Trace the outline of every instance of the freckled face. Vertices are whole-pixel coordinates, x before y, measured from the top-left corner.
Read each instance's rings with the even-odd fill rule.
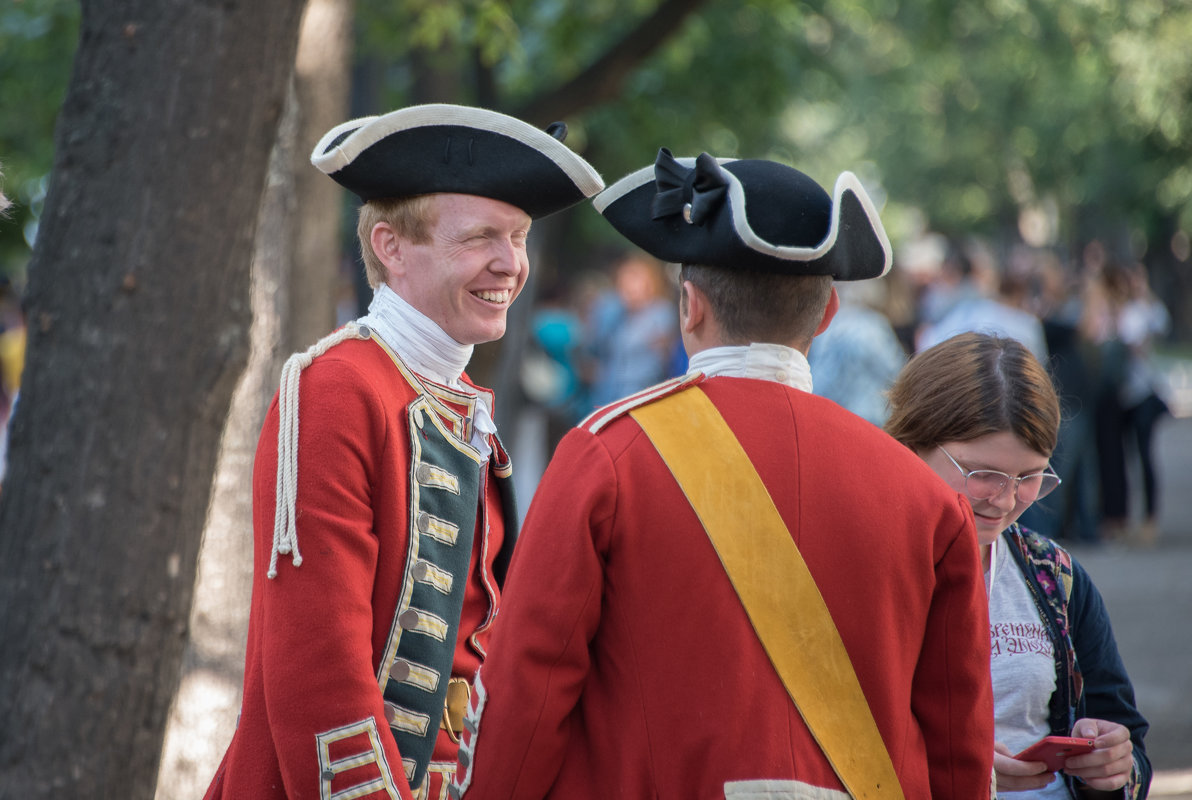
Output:
[[[531,219],[523,210],[501,201],[465,194],[438,194],[433,197],[436,222],[427,245],[402,242],[399,268],[390,270],[390,286],[408,302],[439,325],[454,340],[466,346],[499,339],[504,333],[508,308],[523,288],[528,277],[529,265],[526,245]]]
[[[995,470],[1011,476],[1031,475],[1041,472],[1048,467],[1048,457],[1035,451],[1013,433],[1004,431],[961,442],[945,442],[939,447],[920,453],[925,462],[951,486],[968,497],[974,511],[978,540],[981,545],[989,545],[1032,504],[1018,500],[1013,480],[1009,482],[999,495],[986,499],[973,499],[965,490],[965,477],[943,451],[947,451],[965,471]]]

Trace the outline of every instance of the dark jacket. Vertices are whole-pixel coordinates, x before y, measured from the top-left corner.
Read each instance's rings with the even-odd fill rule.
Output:
[[[1133,747],[1134,771],[1124,788],[1116,793],[1091,790],[1073,777],[1064,775],[1073,797],[1099,797],[1138,800],[1147,796],[1152,772],[1143,741],[1149,725],[1136,707],[1133,688],[1119,653],[1103,599],[1084,568],[1059,544],[1014,523],[1002,534],[1027,584],[1054,646],[1058,684],[1050,703],[1050,734],[1068,736],[1076,720],[1090,717],[1115,722],[1129,728]]]

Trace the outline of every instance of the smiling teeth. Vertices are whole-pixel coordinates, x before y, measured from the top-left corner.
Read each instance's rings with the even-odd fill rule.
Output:
[[[498,303],[505,303],[509,301],[511,294],[510,290],[501,290],[499,291],[481,291],[475,292],[475,295],[481,299],[491,302]]]

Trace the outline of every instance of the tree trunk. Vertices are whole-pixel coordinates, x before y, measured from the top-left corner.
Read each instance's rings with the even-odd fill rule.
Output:
[[[152,797],[169,703],[178,683],[202,527],[209,501],[220,436],[236,383],[246,363],[250,319],[249,266],[266,168],[295,54],[302,0],[211,5],[174,0],[85,0],[73,75],[59,121],[54,170],[28,283],[29,348],[0,513],[0,742],[2,797]]]
[[[251,351],[245,375],[234,397],[221,449],[214,493],[203,540],[190,625],[191,632],[178,693],[171,712],[157,788],[157,800],[188,800],[202,796],[234,732],[241,695],[253,563],[251,505],[252,466],[260,427],[277,386],[282,363],[290,352],[306,348],[334,326],[337,278],[341,246],[342,189],[309,164],[310,151],[326,131],[347,118],[353,0],[310,0],[301,27],[294,81],[271,162],[269,184],[261,210],[253,266]]]
[[[255,447],[260,427],[277,385],[282,360],[281,333],[286,321],[286,286],[294,231],[294,182],[290,158],[296,143],[296,105],[290,92],[270,164],[268,185],[262,202],[252,266],[250,355],[245,373],[233,397],[217,465],[213,493],[199,557],[194,601],[190,617],[190,635],[183,661],[181,679],[167,726],[156,794],[158,800],[202,797],[232,736],[240,703],[253,563],[251,507],[251,481]]]

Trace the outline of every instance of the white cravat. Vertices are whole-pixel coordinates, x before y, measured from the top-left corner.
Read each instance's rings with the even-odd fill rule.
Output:
[[[357,321],[368,326],[378,333],[383,341],[415,372],[437,382],[456,388],[461,388],[460,378],[473,352],[473,346],[459,344],[431,319],[416,309],[386,285],[382,284],[375,291],[367,315]]]
[[[416,373],[431,380],[471,395],[477,394],[460,379],[473,352],[473,346],[458,343],[436,323],[411,305],[389,287],[383,283],[376,289],[367,315],[356,321],[360,324],[369,326]],[[487,457],[492,452],[487,437],[497,431],[486,393],[479,393],[474,417],[471,444]]]
[[[751,378],[782,383],[809,393],[812,391],[812,377],[809,364],[804,354],[797,350],[782,345],[767,343],[753,343],[746,346],[723,346],[706,349],[691,356],[689,363],[689,371],[700,371],[709,377],[723,376]]]

